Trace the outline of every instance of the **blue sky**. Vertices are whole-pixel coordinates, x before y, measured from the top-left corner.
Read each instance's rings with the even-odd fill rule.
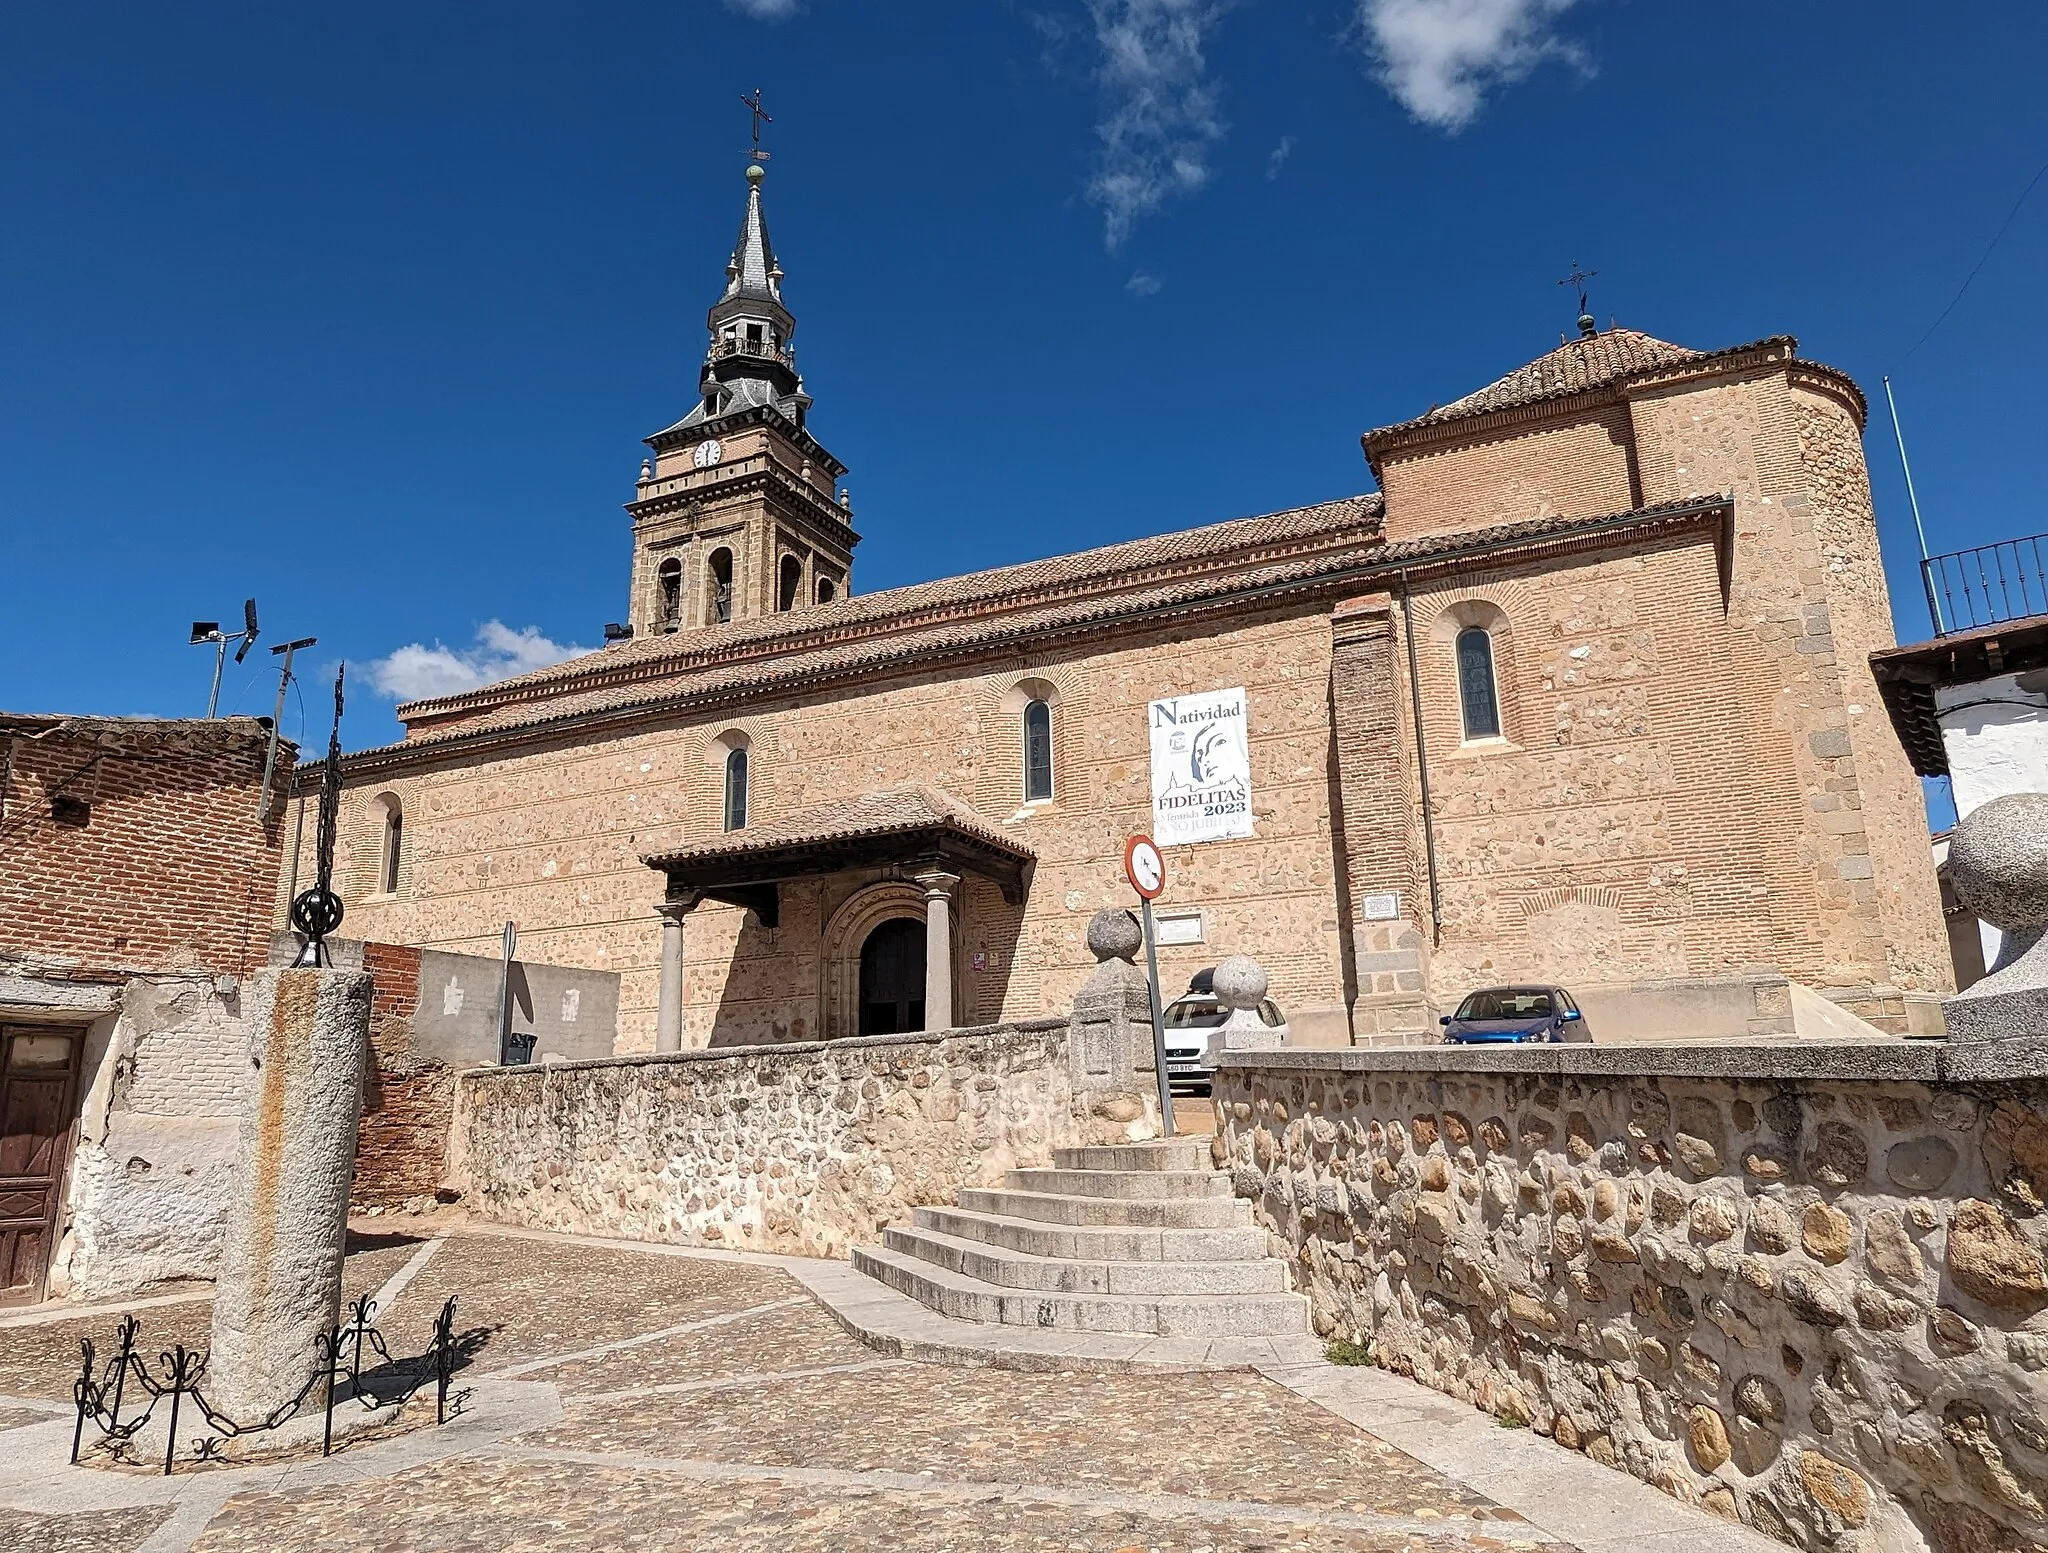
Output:
[[[189,623],[260,599],[268,640],[317,635],[308,669],[354,664],[349,745],[395,737],[390,688],[545,660],[622,615],[637,440],[684,411],[743,197],[744,92],[761,87],[773,116],[768,204],[820,438],[850,466],[864,590],[1368,489],[1357,434],[1470,390],[1554,345],[1574,309],[1556,278],[1583,262],[1598,315],[1706,349],[1787,331],[1872,393],[1893,372],[1935,549],[2048,529],[2037,487],[2047,332],[2048,182],[2034,192],[1955,310],[1915,351],[2048,151],[2048,8],[2018,3],[1945,11],[1882,0],[1725,0],[1714,8],[1621,0],[681,0],[599,7],[71,3],[0,11],[0,534],[8,579],[0,706],[18,710],[202,712],[211,655],[186,643]],[[1881,417],[1868,441],[1902,637],[1925,632],[1898,464]],[[267,712],[276,680],[262,649],[226,680],[223,707]]]

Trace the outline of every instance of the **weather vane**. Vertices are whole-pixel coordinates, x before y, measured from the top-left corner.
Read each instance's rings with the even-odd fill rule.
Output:
[[[340,926],[345,907],[331,888],[341,785],[341,750],[338,728],[342,717],[345,664],[336,673],[333,723],[322,775],[317,827],[315,885],[295,898],[290,909],[291,925],[307,939],[294,963],[295,967],[331,968],[332,962],[324,940]]]
[[[751,159],[757,162],[766,162],[772,154],[763,150],[760,144],[762,124],[774,122],[762,106],[762,92],[758,87],[751,98],[743,96],[739,99],[750,111],[753,117]]]
[[[1599,272],[1584,272],[1578,262],[1574,259],[1570,274],[1556,283],[1576,287],[1578,293],[1579,315],[1577,322],[1583,336],[1590,337],[1595,331],[1595,325],[1590,311],[1586,283],[1597,276]]]

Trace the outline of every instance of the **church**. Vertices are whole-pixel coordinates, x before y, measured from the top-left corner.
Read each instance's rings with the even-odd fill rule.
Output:
[[[815,433],[755,161],[693,403],[653,436],[632,497],[627,616],[601,651],[472,691],[403,705],[404,741],[348,757],[337,870],[351,937],[490,954],[509,919],[532,960],[619,973],[621,1051],[793,1042],[1061,1015],[1091,966],[1083,929],[1100,906],[1136,904],[1121,871],[1127,837],[1156,834],[1168,862],[1156,933],[1166,995],[1231,952],[1258,958],[1300,1044],[1433,1040],[1437,1018],[1474,986],[1532,980],[1572,988],[1603,1040],[1792,1033],[1794,1002],[1840,1010],[1890,1033],[1936,1032],[1951,973],[1921,794],[1873,684],[1868,656],[1894,640],[1863,452],[1864,395],[1785,336],[1702,350],[1580,316],[1576,336],[1459,400],[1361,436],[1376,491],[997,569],[862,594],[844,468]]]

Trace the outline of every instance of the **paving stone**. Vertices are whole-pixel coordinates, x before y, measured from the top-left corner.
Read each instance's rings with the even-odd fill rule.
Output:
[[[171,1513],[167,1506],[61,1515],[45,1515],[12,1511],[0,1512],[0,1553],[133,1553]]]

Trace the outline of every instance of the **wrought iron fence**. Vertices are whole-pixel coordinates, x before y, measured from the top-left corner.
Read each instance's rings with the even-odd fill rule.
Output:
[[[122,1458],[168,1397],[163,1473],[170,1476],[175,1464],[181,1418],[187,1398],[213,1433],[202,1436],[192,1450],[194,1462],[219,1460],[223,1441],[275,1430],[299,1414],[317,1390],[323,1407],[322,1456],[331,1455],[336,1401],[356,1400],[366,1411],[407,1401],[431,1383],[435,1386],[436,1425],[445,1422],[452,1405],[459,1413],[464,1393],[450,1397],[450,1380],[465,1343],[454,1334],[456,1299],[450,1296],[436,1316],[427,1352],[407,1359],[393,1359],[375,1322],[376,1302],[367,1295],[354,1301],[344,1322],[315,1339],[315,1365],[298,1394],[257,1422],[236,1421],[209,1404],[201,1388],[210,1357],[177,1343],[151,1366],[136,1349],[141,1323],[130,1313],[117,1326],[117,1350],[102,1368],[92,1339],[81,1339],[82,1370],[74,1385],[76,1417],[70,1460],[76,1465],[91,1422],[117,1460]],[[124,1416],[131,1384],[150,1398],[140,1412]],[[366,1351],[382,1362],[364,1370]]]
[[[1938,636],[2048,613],[2048,533],[1934,556],[1922,561],[1923,580]]]

